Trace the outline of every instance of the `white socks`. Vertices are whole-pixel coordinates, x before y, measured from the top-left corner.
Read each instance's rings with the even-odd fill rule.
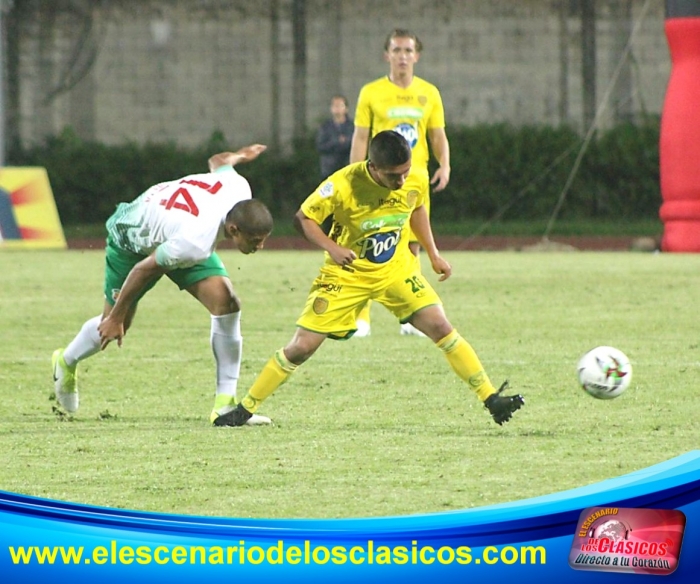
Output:
[[[216,395],[227,395],[235,398],[238,379],[240,374],[242,351],[242,340],[240,325],[240,312],[219,316],[211,315],[211,345],[216,362],[217,376],[217,382]],[[65,349],[63,356],[67,365],[71,368],[77,363],[99,352],[101,343],[98,329],[101,319],[101,314],[85,322],[78,334]]]
[[[227,395],[235,398],[238,379],[240,373],[242,354],[242,340],[240,325],[240,312],[219,316],[211,315],[211,346],[216,360],[217,376],[217,382],[216,395]]]
[[[73,367],[77,362],[87,358],[98,352],[99,352],[101,343],[98,331],[98,327],[101,321],[101,314],[85,322],[80,331],[67,347],[64,351],[63,356],[67,366]]]

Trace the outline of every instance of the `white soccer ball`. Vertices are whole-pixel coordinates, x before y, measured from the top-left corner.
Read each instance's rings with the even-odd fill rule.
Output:
[[[632,367],[628,358],[621,350],[608,346],[599,346],[586,353],[579,361],[577,370],[580,386],[590,395],[599,399],[611,399],[619,396],[629,387],[632,377]]]

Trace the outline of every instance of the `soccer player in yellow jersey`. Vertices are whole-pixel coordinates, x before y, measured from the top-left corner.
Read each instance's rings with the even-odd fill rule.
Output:
[[[434,241],[425,205],[428,179],[422,168],[411,169],[411,147],[401,135],[393,131],[383,131],[374,136],[369,145],[369,160],[349,165],[333,174],[304,201],[294,218],[305,237],[325,251],[325,262],[313,284],[291,341],[271,358],[237,407],[213,421],[217,426],[238,426],[246,423],[265,399],[287,380],[297,367],[311,357],[326,339],[346,339],[355,332],[357,314],[370,298],[387,307],[401,322],[409,322],[433,341],[442,351],[455,373],[466,382],[488,409],[496,423],[503,424],[525,403],[521,395],[504,396],[505,382],[497,392],[490,381],[476,353],[447,320],[439,296],[423,277],[408,244],[409,226],[426,252],[432,267],[442,281],[451,276],[451,266],[439,253]],[[322,222],[332,214],[333,224],[328,237],[321,228]]]
[[[359,162],[366,158],[369,139],[380,131],[393,130],[401,134],[409,143],[413,152],[413,165],[427,174],[429,157],[428,140],[439,165],[430,182],[437,193],[447,186],[450,176],[450,151],[445,129],[444,111],[440,94],[435,86],[414,75],[414,66],[419,57],[423,46],[417,36],[407,30],[395,29],[388,36],[385,43],[385,57],[390,67],[389,75],[369,83],[360,90],[355,118],[355,128],[351,145],[350,162]],[[358,317],[358,336],[370,335],[369,316],[369,303]],[[413,253],[418,256],[420,247],[416,238],[411,235],[409,245]],[[401,334],[421,334],[409,324],[402,325]],[[426,193],[425,207],[429,215],[430,209],[429,193]]]

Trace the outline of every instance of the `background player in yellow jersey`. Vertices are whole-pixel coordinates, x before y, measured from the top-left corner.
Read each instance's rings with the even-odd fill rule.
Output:
[[[360,90],[355,118],[355,127],[351,146],[350,163],[359,162],[366,158],[369,139],[380,131],[393,130],[401,134],[409,143],[413,151],[413,165],[426,173],[429,160],[428,140],[439,165],[430,182],[436,191],[443,190],[447,186],[450,176],[450,158],[449,145],[445,130],[444,111],[440,94],[435,86],[414,75],[414,65],[419,60],[422,44],[416,35],[405,29],[395,29],[388,36],[385,43],[385,57],[390,67],[389,75],[369,83]],[[359,316],[357,336],[366,336],[370,334],[369,303]],[[401,327],[402,334],[420,334],[409,323]],[[417,257],[420,247],[415,237],[411,236],[410,248]],[[425,206],[429,215],[430,209],[429,194],[426,194]]]
[[[432,267],[442,281],[451,276],[451,265],[440,256],[434,241],[425,205],[425,196],[429,189],[428,178],[423,168],[411,169],[411,147],[401,135],[393,131],[383,131],[374,136],[369,147],[369,160],[349,165],[333,174],[305,200],[294,218],[305,237],[325,251],[325,262],[313,284],[291,341],[270,359],[245,396],[234,410],[218,417],[213,424],[223,426],[237,426],[245,424],[257,410],[261,403],[289,378],[299,365],[309,359],[327,338],[342,339],[350,337],[355,332],[357,315],[367,301],[373,299],[386,307],[402,322],[409,322],[435,342],[456,374],[466,382],[488,409],[497,424],[505,423],[525,403],[521,395],[503,396],[506,383],[496,392],[475,352],[447,320],[439,296],[423,277],[408,244],[409,226],[426,252]],[[334,222],[328,237],[321,228],[320,224],[331,214]]]

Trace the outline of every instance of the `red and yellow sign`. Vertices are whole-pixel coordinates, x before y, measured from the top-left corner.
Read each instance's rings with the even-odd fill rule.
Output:
[[[43,249],[52,248],[64,250],[67,246],[46,170],[39,167],[0,167],[0,248]]]

